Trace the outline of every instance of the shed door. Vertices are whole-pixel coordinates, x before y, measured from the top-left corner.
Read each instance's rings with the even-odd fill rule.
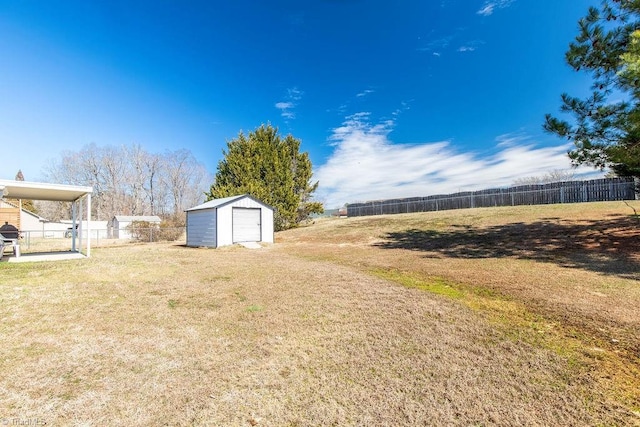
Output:
[[[238,208],[234,207],[232,210],[233,234],[233,243],[240,242],[254,242],[261,241],[261,208]]]

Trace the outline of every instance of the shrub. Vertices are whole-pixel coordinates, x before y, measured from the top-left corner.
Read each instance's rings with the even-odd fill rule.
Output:
[[[143,242],[176,241],[184,234],[184,226],[174,219],[169,219],[161,222],[160,224],[143,221],[133,221],[127,228],[131,235],[133,240]]]

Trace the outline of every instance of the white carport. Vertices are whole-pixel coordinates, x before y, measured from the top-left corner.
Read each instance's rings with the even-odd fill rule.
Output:
[[[89,186],[80,186],[21,181],[0,180],[0,197],[4,198],[34,200],[72,202],[72,223],[77,225],[78,229],[72,225],[72,243],[71,252],[82,253],[83,243],[85,251],[84,256],[90,257],[90,249],[91,199],[93,188]],[[83,214],[86,210],[86,235],[86,241],[83,242]]]

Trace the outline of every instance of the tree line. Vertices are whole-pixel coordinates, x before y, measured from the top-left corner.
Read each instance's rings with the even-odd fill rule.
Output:
[[[92,218],[98,220],[109,220],[115,215],[158,215],[165,218],[172,218],[182,222],[184,210],[200,203],[204,200],[205,191],[209,188],[212,178],[202,163],[198,162],[189,150],[183,149],[165,152],[161,154],[148,152],[139,145],[123,146],[100,146],[90,144],[77,151],[67,151],[44,168],[45,181],[75,185],[84,185],[93,187],[92,203]],[[70,213],[68,203],[37,202],[36,207],[40,215],[52,220],[68,218]]]
[[[307,220],[311,215],[324,212],[322,204],[312,199],[319,182],[312,182],[313,171],[308,153],[300,151],[301,141],[291,135],[281,136],[275,127],[264,124],[246,134],[241,131],[237,137],[227,142],[227,149],[222,151],[223,157],[219,162],[215,177],[211,176],[200,162],[186,149],[157,154],[148,152],[138,145],[116,147],[88,145],[77,151],[67,151],[45,168],[45,179],[54,183],[93,186],[92,205],[92,217],[98,220],[109,220],[115,215],[156,215],[169,219],[176,225],[184,225],[184,210],[211,199],[248,194],[274,207],[274,226],[276,231],[294,227]],[[69,204],[38,201],[36,205],[39,214],[49,219],[69,218]]]

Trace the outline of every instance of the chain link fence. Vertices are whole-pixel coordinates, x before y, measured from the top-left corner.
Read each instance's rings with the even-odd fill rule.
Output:
[[[78,230],[77,239],[83,242],[90,236],[91,238],[91,247],[97,247],[140,242],[147,243],[151,242],[172,241],[186,241],[186,227],[147,227],[149,228],[123,229],[119,230],[119,238],[110,237],[108,230],[102,229],[93,229],[88,232],[85,230]],[[65,231],[22,230],[20,234],[19,244],[23,253],[58,251],[70,250],[72,243],[71,232]]]

